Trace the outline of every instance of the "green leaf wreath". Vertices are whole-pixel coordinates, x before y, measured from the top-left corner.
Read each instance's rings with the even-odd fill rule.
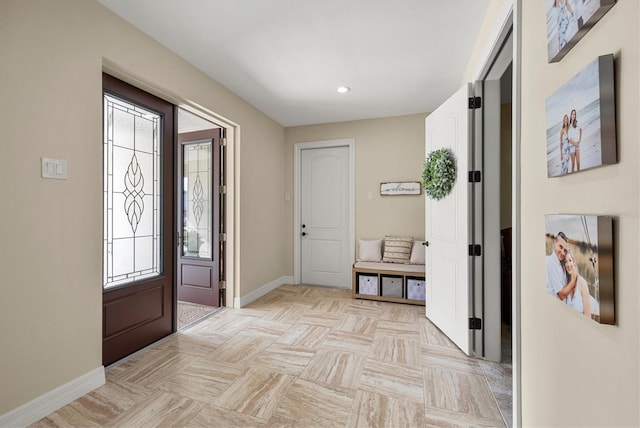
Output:
[[[442,148],[430,152],[427,157],[424,164],[422,178],[425,192],[428,197],[435,200],[440,200],[450,193],[455,183],[456,177],[456,162],[452,151],[448,148]]]

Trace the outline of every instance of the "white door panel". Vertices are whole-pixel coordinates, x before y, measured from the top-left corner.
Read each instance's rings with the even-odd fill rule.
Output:
[[[469,170],[469,156],[470,139],[468,99],[471,95],[471,87],[468,85],[462,88],[426,118],[426,153],[445,147],[451,148],[456,158],[457,176],[456,183],[449,195],[438,201],[426,197],[426,232],[428,243],[426,264],[427,293],[426,304],[426,316],[439,328],[462,350],[469,355],[471,351],[471,336],[469,326],[471,287],[468,247],[470,240],[469,212],[470,196],[467,174]]]
[[[451,220],[457,218],[458,213],[457,206],[457,199],[452,197],[448,197],[438,201],[438,209],[434,210],[429,213],[431,217],[432,225],[432,235],[433,239],[455,243],[458,238],[459,229],[456,223]]]
[[[301,151],[301,230],[301,282],[305,284],[323,285],[347,288],[350,286],[349,217],[349,188],[350,184],[349,161],[349,147],[336,147],[305,149]]]
[[[442,314],[448,319],[454,321],[460,316],[456,303],[457,302],[456,293],[458,291],[456,287],[432,287],[433,295],[431,300],[440,302]],[[448,258],[432,255],[431,262],[439,268],[433,269],[432,280],[433,281],[429,283],[442,284],[450,282],[457,283],[457,262]]]
[[[310,267],[312,271],[319,272],[335,272],[339,270],[341,260],[342,244],[340,241],[332,240],[308,239],[310,250]]]

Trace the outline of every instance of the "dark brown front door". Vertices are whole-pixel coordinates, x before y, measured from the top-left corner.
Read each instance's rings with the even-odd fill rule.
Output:
[[[179,134],[178,164],[179,190],[180,199],[178,203],[178,224],[179,238],[177,256],[177,284],[178,300],[216,307],[220,307],[220,289],[219,285],[220,261],[220,167],[220,148],[221,128]]]
[[[174,322],[174,296],[173,292],[175,259],[174,230],[174,106],[166,102],[110,76],[103,74],[104,108],[104,175],[103,352],[103,364],[108,365],[172,333]]]

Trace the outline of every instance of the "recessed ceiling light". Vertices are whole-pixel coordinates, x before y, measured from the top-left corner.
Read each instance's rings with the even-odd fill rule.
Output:
[[[341,86],[337,88],[337,92],[340,93],[346,93],[350,91],[351,89],[350,87],[346,86]]]

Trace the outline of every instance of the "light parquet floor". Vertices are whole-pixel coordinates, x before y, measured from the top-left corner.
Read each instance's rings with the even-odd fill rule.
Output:
[[[464,355],[424,316],[424,307],[353,299],[349,290],[304,286],[284,285],[243,309],[226,309],[199,323],[180,332],[106,371],[106,384],[36,423],[33,427],[146,427],[163,426],[210,427],[504,427],[505,423],[479,362]]]

